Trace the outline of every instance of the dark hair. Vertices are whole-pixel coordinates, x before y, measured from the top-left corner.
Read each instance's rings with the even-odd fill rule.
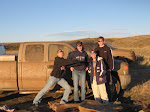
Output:
[[[64,52],[64,50],[62,49],[60,49],[56,51],[58,52],[56,53],[60,52]]]
[[[101,36],[97,38],[99,39],[97,40],[102,39],[104,42],[104,37]]]
[[[82,50],[84,50],[84,47],[82,42],[81,41],[77,41],[76,43],[76,47],[75,47],[77,50],[77,45],[82,45]]]
[[[76,44],[77,45],[82,45],[82,42],[81,41],[77,41]]]

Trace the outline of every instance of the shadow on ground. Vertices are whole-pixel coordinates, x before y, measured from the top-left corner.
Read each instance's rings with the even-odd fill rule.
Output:
[[[137,60],[129,64],[129,75],[130,73],[132,80],[131,78],[131,83],[129,84],[127,89],[130,89],[138,84],[143,84],[143,83],[148,81],[149,79],[150,81],[150,66],[144,65],[142,65],[139,63],[143,61],[143,57],[137,57]]]

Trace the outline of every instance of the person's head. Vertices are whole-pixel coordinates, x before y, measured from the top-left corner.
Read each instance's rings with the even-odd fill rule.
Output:
[[[57,56],[61,58],[64,56],[64,51],[61,49],[60,48],[57,52]]]
[[[91,56],[93,59],[97,59],[96,58],[97,53],[96,52],[92,50],[91,52]]]
[[[82,42],[81,41],[77,41],[76,44],[76,49],[81,52],[84,48]]]
[[[101,36],[99,37],[98,38],[98,42],[99,46],[103,46],[105,41],[104,39],[105,38]]]

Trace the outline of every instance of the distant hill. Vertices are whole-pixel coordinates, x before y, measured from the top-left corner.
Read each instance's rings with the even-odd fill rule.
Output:
[[[137,47],[135,48],[145,47],[150,45],[150,35],[142,35],[138,36],[129,37],[121,38],[105,38],[105,41],[110,44],[114,46],[115,47],[120,47],[118,48],[123,47]],[[83,39],[79,39],[80,41],[85,42],[97,42],[97,38],[87,38]],[[73,41],[68,41],[66,42],[74,43],[79,40],[71,40]]]
[[[133,50],[135,52],[136,56],[143,57],[147,60],[150,60],[150,35],[140,35],[138,36],[129,37],[121,38],[106,38],[105,41],[113,46],[117,48],[124,49]],[[81,41],[86,44],[90,44],[92,42],[97,42],[97,38],[83,38],[85,39],[81,39],[69,41],[59,41],[62,42],[67,42],[71,43],[75,45],[76,42],[80,40]],[[2,43],[0,44],[4,44],[4,45],[7,51],[8,50],[18,50],[19,48],[20,43]]]
[[[130,48],[128,47],[140,48],[150,46],[150,35],[142,35],[138,36],[129,37],[121,38],[105,38],[105,41],[110,44],[118,48],[123,48],[123,47],[127,48],[125,47]],[[97,42],[97,38],[85,38],[83,39],[74,40],[68,41],[59,41],[62,42],[67,42],[75,44],[75,42],[81,40],[79,41],[86,42]],[[11,50],[12,48],[16,49],[19,48],[20,43],[0,43],[4,45],[5,45],[5,46],[7,50]]]
[[[113,46],[117,48],[124,49],[133,50],[136,54],[137,56],[141,56],[146,58],[150,58],[150,35],[139,35],[141,36],[137,36],[122,38],[106,38],[105,41]],[[97,38],[87,38],[83,39],[78,39],[84,43],[93,42],[97,42]],[[70,43],[71,43],[75,45],[75,42],[79,40],[74,40],[72,41],[66,41]]]

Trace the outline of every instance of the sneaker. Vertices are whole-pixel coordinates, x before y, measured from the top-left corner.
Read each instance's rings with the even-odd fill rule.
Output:
[[[59,103],[62,104],[66,104],[68,102],[64,100],[63,100]]]
[[[8,109],[10,108],[6,105],[2,106],[4,107],[0,107],[0,111],[1,111],[4,112],[2,111],[7,112],[14,112],[14,109]]]
[[[32,105],[35,107],[38,107],[40,105],[38,104],[33,103]]]
[[[83,105],[87,103],[87,101],[83,100],[81,102],[82,106]]]
[[[107,102],[103,102],[103,105],[109,105],[111,103]]]
[[[74,104],[79,103],[81,102],[79,101],[74,101]]]
[[[96,98],[94,99],[100,103],[102,103],[102,102],[101,98]]]

